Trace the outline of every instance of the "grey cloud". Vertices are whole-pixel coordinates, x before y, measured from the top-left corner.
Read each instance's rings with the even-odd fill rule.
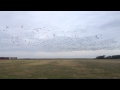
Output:
[[[100,26],[101,29],[103,30],[107,29],[108,30],[112,28],[115,29],[113,28],[119,27],[120,29],[120,19],[118,19],[116,20],[110,21]]]
[[[17,11],[11,12],[12,11],[8,12],[0,12],[0,48],[1,46],[0,51],[3,52],[8,52],[6,51],[13,52],[32,52],[30,53],[37,52],[46,52],[50,53],[57,52],[68,52],[81,51],[86,50],[86,54],[89,50],[97,51],[95,50],[111,50],[120,49],[120,43],[119,38],[120,34],[120,12],[15,12]],[[8,27],[7,30],[5,30],[7,26]]]

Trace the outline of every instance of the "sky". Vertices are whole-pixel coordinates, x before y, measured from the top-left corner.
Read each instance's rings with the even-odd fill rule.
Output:
[[[95,58],[96,56],[103,55],[119,55],[120,53],[120,22],[120,11],[0,11],[0,57],[8,57],[29,58]]]

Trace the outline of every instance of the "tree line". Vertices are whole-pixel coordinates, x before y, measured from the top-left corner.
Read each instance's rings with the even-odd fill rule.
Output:
[[[101,56],[97,56],[96,59],[120,59],[120,55],[116,55],[108,56],[103,55]]]

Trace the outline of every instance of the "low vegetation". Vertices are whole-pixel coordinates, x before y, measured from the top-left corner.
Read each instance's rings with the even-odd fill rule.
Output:
[[[108,56],[105,57],[105,55],[101,56],[97,56],[96,59],[120,59],[120,55],[116,55]]]
[[[116,59],[118,60],[107,59],[103,60],[103,59],[96,60],[92,59],[94,60],[0,60],[0,79],[119,79],[120,77],[120,60]]]

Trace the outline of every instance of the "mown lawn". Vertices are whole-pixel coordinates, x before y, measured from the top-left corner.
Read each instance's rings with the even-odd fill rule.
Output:
[[[0,79],[120,79],[120,60],[0,60]]]

